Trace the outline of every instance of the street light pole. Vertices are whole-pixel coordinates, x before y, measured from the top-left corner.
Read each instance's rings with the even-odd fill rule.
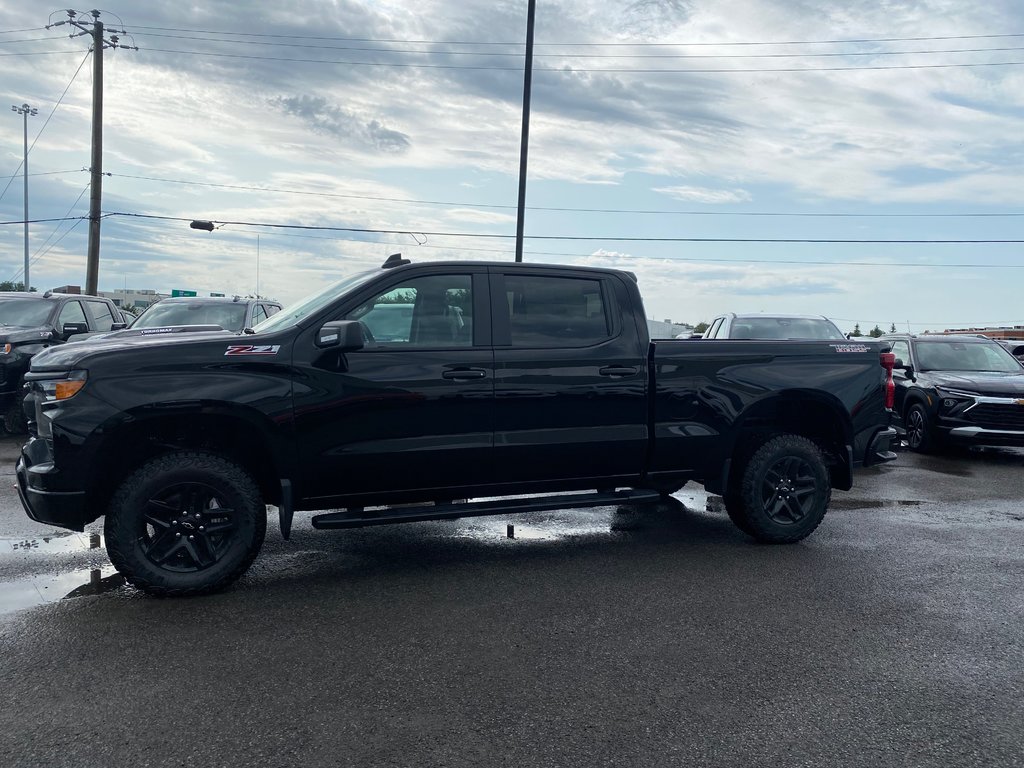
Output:
[[[30,278],[29,271],[30,267],[29,248],[29,225],[28,202],[28,153],[27,130],[27,119],[29,115],[35,116],[39,111],[26,103],[19,107],[13,104],[11,110],[23,116],[24,155],[23,160],[24,194],[24,285],[27,292],[30,287]]]
[[[529,138],[530,108],[531,100],[535,18],[536,8],[536,0],[528,0],[527,32],[524,79],[519,179],[515,261],[522,262],[523,258],[523,244]]]

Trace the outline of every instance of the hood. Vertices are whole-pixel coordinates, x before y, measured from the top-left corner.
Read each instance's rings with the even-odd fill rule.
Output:
[[[987,396],[1024,398],[1024,370],[1017,372],[1004,373],[998,372],[946,372],[932,371],[926,373],[932,383],[937,386]]]
[[[210,333],[214,332],[227,333],[234,333],[225,330],[219,325],[179,325],[171,326],[147,328],[134,328],[88,334],[81,334],[71,337],[70,342],[93,341],[155,336],[165,337],[183,333]]]
[[[9,343],[16,344],[39,341],[43,339],[49,339],[53,337],[53,329],[46,325],[30,328],[15,326],[0,326],[0,344]]]
[[[130,334],[131,329],[105,334],[100,338],[88,338],[82,341],[54,346],[42,351],[32,359],[31,370],[35,372],[65,371],[80,367],[89,359],[101,355],[116,354],[124,350],[158,347],[167,348],[188,345],[199,345],[220,339],[227,340],[237,338],[241,335],[226,331],[215,325],[215,330],[195,331],[196,326],[190,326],[188,331],[140,334]],[[155,331],[163,329],[139,329],[149,331]],[[128,332],[127,336],[119,335]],[[255,338],[249,335],[247,339]]]

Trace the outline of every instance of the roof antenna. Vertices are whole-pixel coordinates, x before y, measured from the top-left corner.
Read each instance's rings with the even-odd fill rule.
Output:
[[[411,260],[402,258],[401,253],[390,254],[382,266],[383,269],[388,269],[404,265],[410,264]]]

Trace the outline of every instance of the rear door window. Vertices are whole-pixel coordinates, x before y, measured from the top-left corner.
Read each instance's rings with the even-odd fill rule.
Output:
[[[594,345],[610,338],[612,334],[601,280],[569,277],[551,277],[540,275],[507,275],[503,276],[511,346],[516,347],[580,347]]]

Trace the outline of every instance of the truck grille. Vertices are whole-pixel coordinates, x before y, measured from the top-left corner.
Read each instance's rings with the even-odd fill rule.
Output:
[[[1024,430],[1024,406],[1004,404],[981,403],[968,410],[965,416],[982,428],[1002,430]]]

